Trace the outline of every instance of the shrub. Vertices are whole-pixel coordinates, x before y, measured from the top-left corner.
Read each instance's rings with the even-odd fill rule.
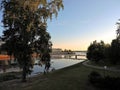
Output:
[[[118,77],[111,77],[109,76],[103,77],[97,72],[93,71],[93,73],[92,71],[88,77],[89,77],[89,82],[94,86],[100,89],[101,90],[120,90],[120,84],[119,86],[120,82],[120,78]]]
[[[119,86],[120,82],[120,78],[116,77],[117,78],[113,77],[108,76],[104,77],[101,83],[99,84],[101,84],[101,88],[103,88],[105,90],[120,90],[120,84]]]
[[[89,77],[89,80],[91,84],[95,86],[99,86],[99,82],[101,81],[102,77],[98,72],[92,71],[88,77]]]

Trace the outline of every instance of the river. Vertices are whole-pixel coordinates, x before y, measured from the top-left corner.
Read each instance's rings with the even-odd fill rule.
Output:
[[[54,70],[52,69],[56,70],[66,67],[79,63],[85,60],[68,59],[52,59],[50,63],[51,63],[51,66],[49,71]],[[39,60],[36,60],[35,63],[35,65],[33,66],[31,75],[27,75],[31,77],[44,72],[45,65],[43,63],[41,67],[41,65],[38,65]],[[22,70],[18,67],[14,67],[16,68],[12,67],[7,69],[6,68],[6,72],[18,72]],[[0,70],[0,73],[4,73],[3,70]]]
[[[73,59],[75,60],[71,59],[52,59],[51,62],[50,72],[54,67],[54,70],[56,70],[66,67],[79,63],[85,60],[77,60]],[[33,76],[44,72],[45,65],[39,66],[41,65],[34,65],[33,70],[33,71],[30,76]]]

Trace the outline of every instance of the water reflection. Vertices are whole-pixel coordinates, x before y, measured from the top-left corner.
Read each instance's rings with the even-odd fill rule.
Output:
[[[51,66],[49,71],[54,70],[52,69],[56,70],[66,67],[76,64],[80,62],[85,61],[83,60],[69,59],[52,59],[50,63],[51,63]],[[31,75],[28,75],[28,77],[30,77],[44,72],[45,66],[44,64],[40,65],[39,62],[39,60],[37,60],[36,59],[35,64],[33,67]],[[10,67],[12,68],[7,68],[6,72],[19,72],[23,70],[18,67]],[[4,73],[3,70],[0,70],[0,74],[3,73]]]
[[[70,66],[78,63],[83,61],[85,60],[80,60],[66,59],[53,59],[52,58],[51,63],[50,71],[53,69],[57,70],[62,68]],[[45,65],[40,66],[40,65],[34,65],[33,70],[33,71],[30,76],[33,76],[44,72]],[[38,60],[36,60],[36,64],[38,63]]]

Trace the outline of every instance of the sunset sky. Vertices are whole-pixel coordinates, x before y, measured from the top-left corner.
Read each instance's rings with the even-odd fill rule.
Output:
[[[50,33],[52,37],[53,47],[58,48],[62,48],[64,51],[65,47],[66,49],[77,50],[87,50],[87,48],[90,44],[92,41],[97,40],[97,41],[104,40],[106,44],[107,43],[109,43],[113,40],[112,39],[116,38],[116,34],[115,29],[116,31],[117,26],[115,25],[118,20],[120,17],[120,0],[64,0],[64,9],[63,11],[61,10],[57,18],[58,19],[53,19],[51,23],[50,21],[48,25],[48,30]]]
[[[51,35],[51,40],[53,44],[53,48],[62,48],[64,51],[64,49],[79,50],[87,50],[87,48],[90,44],[92,42],[95,40],[99,41],[102,40],[106,43],[110,43],[116,36],[116,32],[115,31],[117,27],[116,25],[115,25],[118,20],[120,17],[120,0],[63,0],[64,2],[64,10],[61,10],[59,13],[57,18],[53,17],[53,20],[51,21],[48,20],[48,31]],[[1,30],[0,31],[0,35],[2,35],[2,30],[3,30],[0,26]],[[0,20],[3,18],[1,18],[2,13],[0,13]],[[0,24],[1,26],[3,25],[1,24]]]

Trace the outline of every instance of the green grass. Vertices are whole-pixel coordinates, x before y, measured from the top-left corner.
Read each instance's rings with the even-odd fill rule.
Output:
[[[21,75],[21,72],[10,72],[8,73],[4,73],[0,74],[0,82],[2,82],[15,79],[19,79]]]
[[[45,75],[38,75],[37,77],[31,78],[25,83],[21,83],[20,80],[16,80],[0,83],[0,90],[98,90],[92,86],[88,81],[88,75],[89,75],[91,71],[97,71],[103,75],[104,75],[104,71],[102,70],[95,69],[83,66],[80,62],[79,64],[77,64],[73,66],[68,67],[60,70],[55,71]],[[120,73],[116,72],[112,72],[108,71],[107,70],[106,75],[109,75],[115,77],[119,77],[120,75]]]

